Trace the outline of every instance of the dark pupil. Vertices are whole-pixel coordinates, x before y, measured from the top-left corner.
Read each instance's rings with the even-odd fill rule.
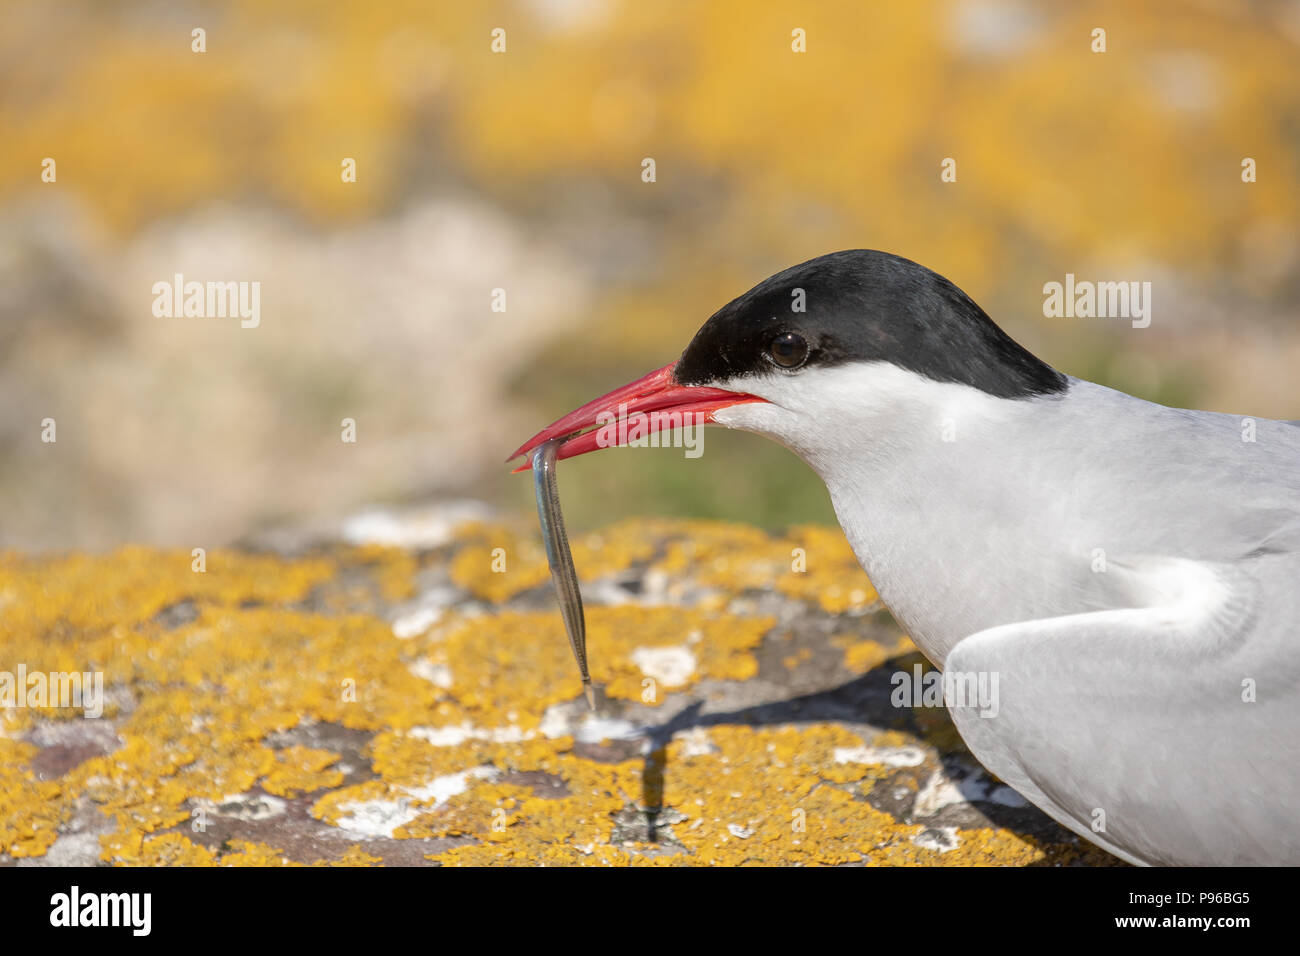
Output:
[[[802,363],[807,355],[808,347],[803,337],[795,333],[784,333],[773,340],[770,349],[773,360],[781,367],[793,367]]]

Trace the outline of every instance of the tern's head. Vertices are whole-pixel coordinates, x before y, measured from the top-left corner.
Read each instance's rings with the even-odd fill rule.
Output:
[[[852,250],[822,256],[776,274],[720,309],[701,328],[678,361],[585,405],[538,434],[515,454],[524,453],[546,439],[577,433],[608,421],[610,416],[643,416],[642,428],[651,431],[681,423],[680,414],[766,434],[812,459],[821,446],[850,438],[844,430],[869,429],[874,421],[904,421],[969,392],[1010,401],[1064,391],[1067,379],[1014,342],[968,296],[945,278],[909,260],[873,250]],[[627,433],[590,431],[567,441],[559,457],[569,457],[615,443],[608,437]],[[870,432],[851,437],[870,442]]]

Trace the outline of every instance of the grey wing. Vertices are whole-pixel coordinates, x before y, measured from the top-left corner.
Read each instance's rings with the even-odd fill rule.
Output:
[[[1300,612],[1294,588],[1300,568],[1294,555],[1268,555],[1240,565],[1217,565],[1180,559],[1140,558],[1114,569],[1131,577],[1129,589],[1150,597],[1142,606],[1034,620],[990,628],[960,641],[945,660],[945,681],[981,672],[997,690],[991,707],[972,702],[949,702],[953,719],[972,752],[987,768],[1065,826],[1130,862],[1153,864],[1300,864],[1300,829],[1294,819],[1300,804],[1300,667],[1294,635]]]

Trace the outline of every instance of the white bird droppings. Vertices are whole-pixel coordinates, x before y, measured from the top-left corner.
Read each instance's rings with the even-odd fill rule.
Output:
[[[498,771],[492,766],[483,766],[456,773],[436,777],[424,786],[405,788],[405,795],[394,799],[379,799],[351,802],[341,806],[340,828],[362,837],[393,837],[395,830],[412,821],[431,808],[442,804],[452,797],[465,791],[471,779],[496,777]]]
[[[441,616],[441,608],[424,606],[399,617],[392,622],[392,629],[395,637],[405,640],[418,636],[428,630]]]
[[[688,730],[675,732],[673,739],[682,741],[682,757],[690,757],[702,756],[718,752],[718,748],[710,740],[707,729],[703,727],[696,727]]]
[[[892,748],[863,747],[835,748],[834,757],[837,763],[883,764],[892,767],[908,767],[921,765],[925,758],[924,751],[917,747],[908,746]]]
[[[948,826],[946,827],[929,827],[912,837],[912,842],[917,846],[943,853],[949,852],[956,849],[960,844],[957,827]]]
[[[550,740],[572,734],[576,742],[596,744],[604,740],[630,740],[645,736],[645,728],[626,719],[602,717],[585,712],[585,703],[583,715],[574,719],[575,708],[564,705],[553,705],[544,713],[539,729],[542,735]]]
[[[954,804],[970,802],[990,802],[1009,807],[1023,807],[1029,804],[1016,790],[1001,784],[996,784],[982,771],[974,771],[956,780],[951,779],[942,772],[936,771],[918,793],[913,808],[914,814],[919,817],[932,816],[945,807]]]
[[[667,689],[684,685],[695,671],[696,665],[695,655],[689,648],[680,646],[668,647],[643,647],[633,650],[630,657],[644,675],[653,679]]]
[[[453,676],[449,667],[444,664],[437,664],[423,658],[411,664],[409,668],[412,674],[426,680],[443,689],[449,689],[453,683]]]
[[[447,502],[430,507],[400,512],[377,510],[364,511],[345,520],[340,534],[347,543],[355,545],[375,544],[413,549],[439,547],[451,541],[460,527],[471,522],[488,520],[492,515],[491,509],[478,502],[467,500]]]
[[[466,722],[459,724],[436,727],[415,727],[407,731],[408,735],[424,740],[434,746],[442,747],[455,746],[472,739],[486,740],[496,743],[516,743],[532,739],[537,735],[534,731],[526,731],[516,726],[510,726],[495,728],[480,728]]]

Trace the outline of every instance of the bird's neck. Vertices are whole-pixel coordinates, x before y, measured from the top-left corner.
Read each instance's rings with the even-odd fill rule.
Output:
[[[1160,408],[1073,378],[1065,391],[1039,397],[1003,398],[964,384],[937,382],[885,362],[817,371],[800,378],[763,379],[740,384],[768,401],[734,406],[715,413],[718,423],[755,431],[781,442],[805,460],[824,480],[850,545],[894,616],[931,660],[941,665],[953,645],[973,632],[997,624],[1112,605],[1107,576],[1091,573],[1089,549],[1121,536],[1113,533],[1134,515],[1099,495],[1107,481],[1104,467],[1113,423]]]
[[[933,385],[885,414],[874,414],[869,407],[852,428],[851,441],[822,439],[797,450],[824,479],[848,542],[899,623],[933,662],[941,664],[957,641],[986,626],[1058,612],[1061,597],[1071,586],[1090,587],[1086,565],[1065,552],[1069,536],[1061,525],[1069,520],[1052,496],[1061,492],[1060,462],[1049,446],[1057,440],[1044,432],[1044,418],[1052,419],[1051,399],[1001,399],[962,385]]]

